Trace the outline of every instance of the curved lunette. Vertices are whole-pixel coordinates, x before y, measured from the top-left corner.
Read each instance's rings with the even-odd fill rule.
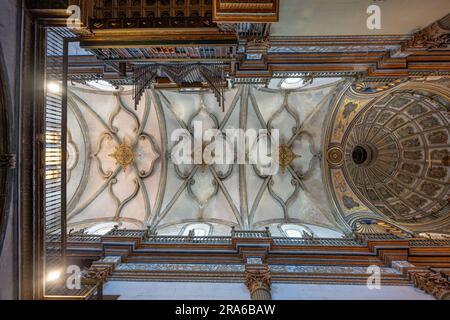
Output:
[[[10,143],[9,141],[10,137],[9,130],[11,129],[9,115],[11,111],[11,103],[8,80],[2,47],[0,46],[0,157],[5,156],[5,166],[1,163],[3,159],[0,159],[0,239],[0,254],[2,251],[8,222],[9,212],[9,205],[11,198],[12,183],[13,175],[6,164],[7,157],[6,156],[10,151]]]

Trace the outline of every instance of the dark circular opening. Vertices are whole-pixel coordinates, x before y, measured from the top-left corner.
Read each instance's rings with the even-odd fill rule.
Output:
[[[362,164],[367,161],[368,157],[368,153],[366,149],[364,147],[360,146],[357,146],[353,149],[352,154],[352,158],[355,164]]]

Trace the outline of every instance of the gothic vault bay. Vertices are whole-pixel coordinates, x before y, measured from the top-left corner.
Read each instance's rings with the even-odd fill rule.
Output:
[[[0,15],[0,75],[0,299],[152,299],[211,300],[385,299],[450,300],[450,160],[450,2],[434,0],[432,4],[418,0],[379,2],[365,1],[261,0],[237,2],[233,0],[80,0],[76,1],[6,1]]]

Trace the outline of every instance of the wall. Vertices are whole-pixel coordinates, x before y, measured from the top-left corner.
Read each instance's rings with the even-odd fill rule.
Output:
[[[363,285],[330,285],[308,284],[273,284],[272,289],[272,295],[274,300],[356,300],[434,300],[434,298],[420,290],[411,286],[383,286],[378,290],[375,289],[371,290]]]
[[[154,282],[110,281],[105,285],[104,292],[105,295],[120,295],[119,300],[227,300],[231,299],[240,300],[245,300],[250,298],[248,291],[244,284],[240,283],[218,283],[196,282]]]
[[[16,102],[15,95],[17,76],[17,66],[19,63],[18,45],[17,18],[18,12],[16,0],[2,0],[0,14],[0,42],[2,49],[6,66],[11,106],[15,106]],[[17,294],[15,287],[17,283],[17,259],[16,255],[17,251],[17,243],[14,230],[17,220],[15,212],[9,211],[6,232],[4,243],[0,255],[0,300],[7,299],[14,299]],[[8,115],[13,118],[13,112]]]
[[[105,295],[120,295],[119,300],[231,300],[250,300],[249,292],[243,283],[218,283],[196,282],[154,282],[124,281],[110,281],[105,285],[104,292]],[[369,290],[366,286],[360,285],[330,285],[308,284],[283,284],[277,283],[272,285],[272,296],[274,300],[378,300],[433,300],[433,297],[411,286],[382,286],[380,290]]]

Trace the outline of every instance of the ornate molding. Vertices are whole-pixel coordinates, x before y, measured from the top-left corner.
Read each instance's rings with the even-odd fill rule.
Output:
[[[428,50],[439,49],[448,49],[450,45],[450,31],[442,28],[438,21],[429,26],[415,33],[409,43],[409,46],[413,48],[427,48]]]
[[[0,168],[15,168],[16,164],[16,155],[14,154],[0,154]]]
[[[85,271],[82,275],[82,283],[85,284],[96,284],[99,282],[105,281],[105,280],[110,273],[112,269],[105,267],[91,267]]]
[[[450,283],[448,278],[441,274],[431,271],[426,270],[424,271],[410,271],[410,278],[414,285],[416,287],[424,291],[429,294],[433,295],[436,299],[441,300],[450,300]]]
[[[279,19],[279,0],[249,0],[245,1],[227,0],[213,0],[213,21],[218,23],[243,22],[253,22],[257,23],[270,22],[277,22]]]

